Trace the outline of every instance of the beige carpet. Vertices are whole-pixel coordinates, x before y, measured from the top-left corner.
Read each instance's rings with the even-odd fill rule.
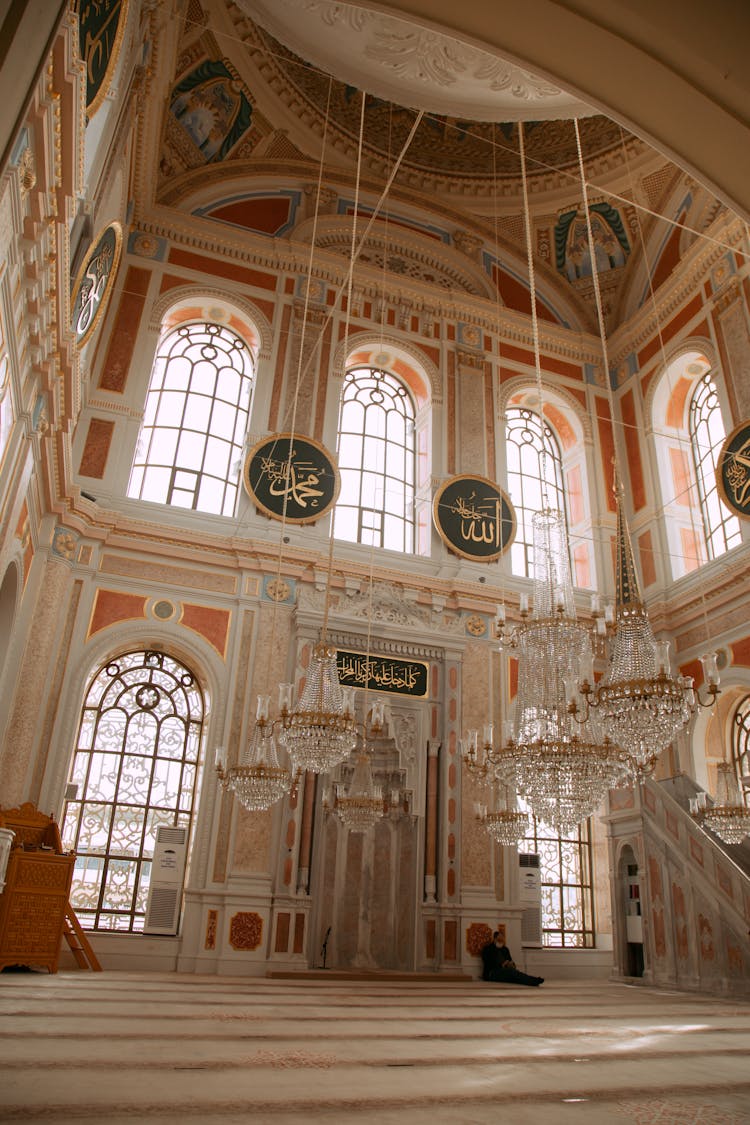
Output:
[[[355,1122],[374,1125],[494,1123],[566,1125],[746,1125],[750,1120],[750,1003],[601,982],[548,982],[538,989],[470,982],[234,979],[161,974],[63,972],[53,976],[24,973],[0,975],[0,1119],[4,1122],[99,1122],[220,1123]]]

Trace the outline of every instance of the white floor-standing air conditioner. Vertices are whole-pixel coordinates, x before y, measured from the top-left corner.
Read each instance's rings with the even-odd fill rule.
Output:
[[[521,936],[522,946],[538,947],[542,946],[542,918],[540,856],[535,853],[519,853],[519,897],[523,910],[521,918]]]
[[[178,931],[180,916],[187,847],[187,828],[160,825],[157,829],[143,933],[158,935],[175,935]]]

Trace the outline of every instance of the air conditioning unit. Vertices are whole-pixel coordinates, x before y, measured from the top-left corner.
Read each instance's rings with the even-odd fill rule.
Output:
[[[183,827],[161,826],[157,827],[155,848],[152,863],[144,926],[144,933],[156,935],[175,935],[178,931],[180,917],[184,876],[186,861],[188,830]]]
[[[519,853],[519,900],[523,907],[521,918],[521,944],[525,947],[541,947],[542,943],[541,873],[540,868],[540,856],[535,853]]]

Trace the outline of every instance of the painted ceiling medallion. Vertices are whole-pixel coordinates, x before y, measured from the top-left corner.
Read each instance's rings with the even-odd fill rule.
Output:
[[[341,80],[377,96],[430,111],[481,120],[512,121],[522,119],[549,119],[588,115],[594,111],[540,76],[534,75],[511,62],[440,31],[393,16],[329,0],[237,0],[241,8],[284,45]]]

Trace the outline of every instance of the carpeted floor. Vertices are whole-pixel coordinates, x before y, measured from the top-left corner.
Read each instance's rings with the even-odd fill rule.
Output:
[[[750,1004],[746,1002],[602,982],[549,981],[538,989],[467,982],[380,980],[277,980],[156,974],[63,972],[53,976],[25,973],[0,975],[0,1121],[169,1125],[191,1120],[207,1125],[355,1122],[365,1125],[468,1125],[503,1121],[512,1125],[657,1125],[746,1125],[750,1120]]]

